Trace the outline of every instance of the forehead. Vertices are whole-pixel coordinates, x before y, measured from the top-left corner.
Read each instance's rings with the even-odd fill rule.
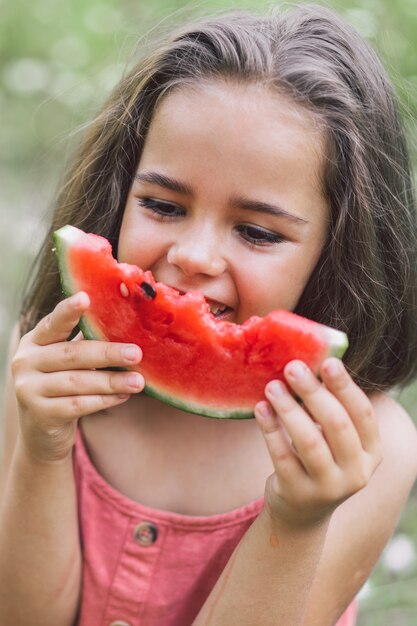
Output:
[[[289,97],[262,85],[223,82],[208,82],[176,89],[164,97],[155,111],[145,144],[143,165],[154,165],[150,161],[159,161],[157,165],[171,167],[174,159],[179,169],[182,163],[191,172],[197,167],[207,175],[220,175],[223,181],[228,172],[233,172],[234,180],[257,179],[259,183],[290,184],[300,185],[301,178],[308,187],[321,190],[323,175],[325,148],[325,133],[316,115],[294,103]]]
[[[206,81],[183,87],[175,88],[162,98],[153,115],[152,125],[170,124],[173,119],[181,118],[188,124],[194,120],[198,121],[202,114],[206,123],[219,123],[219,131],[224,121],[228,124],[230,130],[245,121],[252,121],[245,128],[246,134],[251,138],[253,132],[261,132],[263,127],[268,126],[270,131],[284,133],[285,129],[302,140],[320,144],[324,143],[325,129],[318,115],[293,100],[289,95],[267,86],[255,83],[243,83],[221,80],[217,81]]]

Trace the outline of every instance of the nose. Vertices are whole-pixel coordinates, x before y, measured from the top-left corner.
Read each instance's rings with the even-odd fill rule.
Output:
[[[213,237],[208,237],[201,233],[190,234],[172,244],[168,252],[167,257],[168,262],[176,266],[188,277],[198,274],[202,274],[210,276],[217,276],[221,274],[225,271],[227,264],[226,260],[218,244]]]

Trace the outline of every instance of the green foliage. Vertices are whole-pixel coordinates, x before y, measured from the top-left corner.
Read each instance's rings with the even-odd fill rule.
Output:
[[[49,158],[53,163],[62,164],[62,153],[68,134],[86,121],[115,83],[139,39],[158,25],[181,21],[190,15],[221,8],[251,7],[259,10],[272,4],[261,0],[255,1],[208,0],[190,5],[179,0],[162,0],[158,2],[119,2],[115,0],[92,0],[87,3],[76,0],[69,2],[46,0],[34,0],[30,3],[1,1],[0,42],[0,77],[1,81],[0,102],[2,113],[2,165],[8,168],[36,167],[37,160]],[[417,45],[415,35],[417,27],[417,6],[414,0],[393,3],[388,0],[362,0],[358,2],[338,0],[332,3],[378,48],[401,94],[405,106],[415,114],[417,110]]]
[[[151,38],[156,30],[180,23],[192,16],[228,8],[252,8],[260,12],[274,3],[261,0],[203,0],[188,3],[181,0],[136,1],[126,0],[71,0],[33,0],[29,2],[0,0],[0,109],[3,117],[0,132],[0,183],[2,191],[0,204],[0,372],[3,368],[10,329],[17,313],[21,283],[45,227],[47,212],[55,186],[81,130],[116,82],[137,48]],[[340,11],[378,50],[400,95],[416,169],[415,124],[417,117],[417,0],[333,0],[327,4]],[[417,568],[415,554],[417,543],[417,497],[413,496],[405,509],[397,531],[410,541],[397,544],[397,569],[383,556],[361,598],[360,626],[412,626],[416,624],[417,600]],[[405,391],[400,400],[417,422],[417,384]],[[401,557],[405,566],[401,569]],[[399,548],[405,551],[402,557]]]

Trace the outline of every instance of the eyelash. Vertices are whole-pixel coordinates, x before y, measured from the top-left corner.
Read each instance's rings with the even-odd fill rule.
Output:
[[[285,241],[284,237],[278,234],[250,225],[240,225],[237,229],[246,243],[251,247],[257,248],[268,245],[280,243]],[[170,203],[152,199],[153,198],[142,198],[137,200],[138,204],[152,211],[156,219],[162,222],[167,221],[171,221],[185,214],[185,212],[174,214],[165,214],[160,210],[164,207],[170,207],[181,211],[180,207]],[[251,230],[262,234],[262,238],[244,236],[243,229]]]

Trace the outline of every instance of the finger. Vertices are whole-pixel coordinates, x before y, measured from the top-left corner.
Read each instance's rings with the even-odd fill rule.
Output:
[[[82,370],[80,371],[54,372],[46,375],[40,388],[40,393],[45,397],[61,397],[79,395],[128,394],[135,393],[142,391],[145,384],[143,376],[137,372],[125,372]]]
[[[33,342],[39,345],[47,345],[63,341],[67,339],[79,321],[83,313],[88,309],[90,302],[88,295],[84,292],[79,292],[71,297],[59,302],[53,311],[43,318],[40,321],[31,332]]]
[[[262,401],[255,406],[255,416],[257,421],[260,426],[277,475],[288,482],[290,478],[294,479],[297,474],[301,472],[305,475],[305,470],[295,454],[290,441],[278,417],[268,402]]]
[[[377,419],[370,400],[367,396],[353,380],[349,375],[340,359],[334,357],[324,360],[321,369],[321,377],[326,386],[344,407],[351,417],[356,429],[362,445],[363,449],[369,452],[380,446],[380,437]]]
[[[363,451],[359,435],[348,412],[336,397],[325,387],[302,361],[292,361],[284,369],[284,377],[293,390],[302,400],[306,408],[315,420],[319,423],[332,455],[336,463],[341,466],[345,466]]]
[[[335,464],[329,448],[322,434],[316,427],[312,419],[289,392],[281,381],[271,381],[266,387],[265,392],[267,397],[282,423],[289,437],[292,441],[298,457],[308,474],[313,477],[320,476]]]
[[[130,394],[116,394],[112,395],[106,394],[101,395],[77,395],[59,398],[49,398],[44,400],[44,406],[43,411],[44,415],[54,415],[58,416],[63,425],[66,422],[72,421],[85,416],[99,412],[122,403],[129,399]]]
[[[142,358],[142,352],[139,346],[132,344],[123,344],[103,341],[87,340],[89,341],[66,342],[45,346],[36,356],[36,368],[45,373],[54,371],[92,369],[100,369],[112,367],[132,367],[138,364]]]

